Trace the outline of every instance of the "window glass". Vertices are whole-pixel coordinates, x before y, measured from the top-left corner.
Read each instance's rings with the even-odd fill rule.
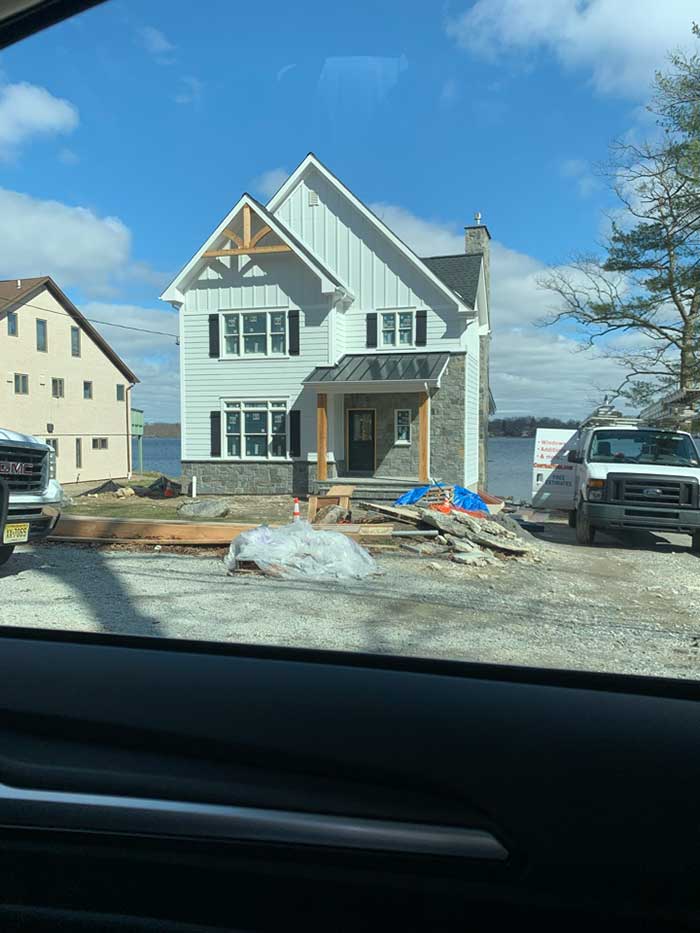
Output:
[[[117,384],[116,389],[116,398],[118,402],[123,402],[125,399],[125,386],[122,384]]]
[[[250,400],[238,401],[227,400],[224,404],[224,430],[226,455],[233,458],[254,459],[285,458],[287,454],[287,419],[286,402],[278,400]]]
[[[16,394],[28,394],[29,390],[29,376],[26,374],[16,374],[14,376],[14,390]]]
[[[274,354],[284,354],[286,350],[286,314],[282,312],[278,312],[270,314],[270,329],[271,333],[270,342],[270,352]]]
[[[71,353],[73,357],[80,357],[81,353],[81,332],[79,327],[73,326],[71,328]]]
[[[384,313],[382,316],[382,346],[396,346],[396,319],[394,313]]]
[[[92,446],[93,450],[104,450],[108,448],[108,438],[104,437],[98,438],[92,438]]]
[[[36,319],[36,347],[38,351],[47,352],[48,347],[47,344],[47,321],[42,319]]]
[[[52,448],[56,457],[58,457],[59,453],[59,442],[57,438],[50,437],[45,439],[45,443]]]
[[[75,464],[76,468],[82,468],[82,440],[79,438],[75,438]]]
[[[265,457],[267,454],[267,412],[255,411],[253,412],[244,412],[245,428],[245,451],[247,457]]]
[[[83,381],[83,395],[84,399],[89,400],[93,398],[93,385],[91,381]]]
[[[52,396],[55,398],[64,398],[64,379],[60,378],[52,378]]]
[[[7,313],[7,330],[8,336],[18,336],[18,320],[17,313],[13,311]]]
[[[396,410],[396,441],[400,443],[410,443],[411,437],[411,414],[410,410]]]
[[[413,313],[399,313],[399,345],[413,345]]]
[[[238,355],[240,351],[239,332],[239,314],[232,314],[230,315],[224,315],[224,330],[225,354]]]
[[[266,351],[266,314],[243,314],[244,352],[247,354],[264,354]]]

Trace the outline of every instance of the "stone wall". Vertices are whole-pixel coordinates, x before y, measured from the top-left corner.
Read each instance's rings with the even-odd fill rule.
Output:
[[[463,484],[464,480],[465,385],[465,355],[450,355],[447,371],[442,376],[440,388],[431,391],[430,429],[431,433],[430,468],[431,477],[452,484]]]
[[[418,476],[418,457],[419,435],[418,421],[419,393],[386,393],[349,394],[345,395],[345,422],[347,426],[347,410],[352,409],[373,409],[375,413],[376,476],[411,478]],[[411,413],[411,445],[395,445],[395,425],[394,421],[396,409],[408,409]]]

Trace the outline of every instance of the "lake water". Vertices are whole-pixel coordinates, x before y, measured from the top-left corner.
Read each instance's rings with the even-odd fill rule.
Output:
[[[489,439],[489,456],[488,461],[489,491],[497,495],[510,496],[517,500],[530,501],[534,438],[518,438],[497,437]],[[144,461],[144,469],[150,471],[158,471],[175,478],[181,476],[180,447],[180,438],[167,438],[145,437],[143,441]],[[138,462],[136,442],[133,444],[133,460],[134,470],[138,470]]]

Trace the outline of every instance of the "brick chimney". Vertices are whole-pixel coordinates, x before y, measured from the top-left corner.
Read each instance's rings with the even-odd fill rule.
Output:
[[[481,253],[483,256],[485,281],[487,293],[490,300],[490,242],[491,236],[486,225],[481,223],[481,215],[479,211],[474,216],[475,224],[471,226],[465,226],[465,254],[474,254]]]

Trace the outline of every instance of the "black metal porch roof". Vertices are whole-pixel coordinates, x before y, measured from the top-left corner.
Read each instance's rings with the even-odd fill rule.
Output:
[[[428,381],[433,382],[439,379],[449,360],[449,353],[407,353],[377,353],[354,355],[344,355],[336,365],[317,367],[302,381],[315,384],[324,383],[330,384],[362,382],[366,383],[396,381]]]

